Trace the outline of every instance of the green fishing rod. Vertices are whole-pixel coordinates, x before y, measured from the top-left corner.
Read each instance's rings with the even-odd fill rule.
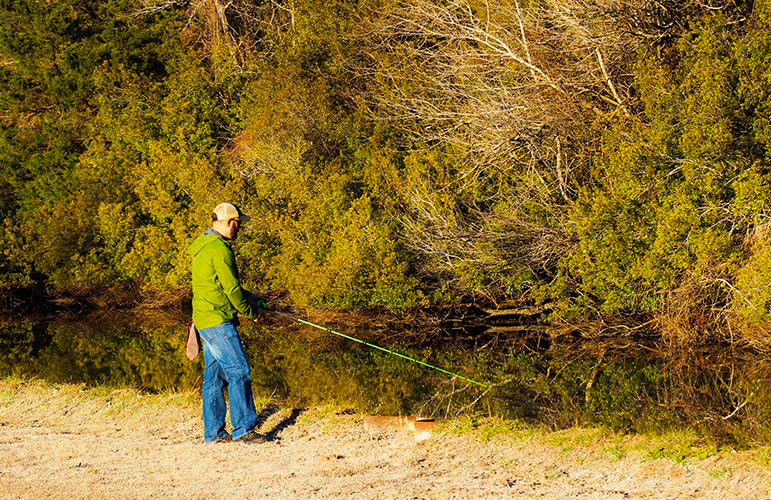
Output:
[[[489,386],[455,373],[412,358],[400,353],[378,346],[356,338],[310,322],[279,311],[269,311],[298,322],[304,324],[323,330],[342,337],[388,353],[402,358],[425,366],[441,372],[486,388]]]

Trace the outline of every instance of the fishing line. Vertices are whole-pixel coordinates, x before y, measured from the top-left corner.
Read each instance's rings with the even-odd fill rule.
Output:
[[[342,337],[388,353],[402,358],[425,366],[444,373],[486,388],[489,386],[455,373],[412,358],[400,353],[372,344],[356,338],[313,323],[290,315],[279,311],[269,311],[274,313],[304,324],[323,330]]]

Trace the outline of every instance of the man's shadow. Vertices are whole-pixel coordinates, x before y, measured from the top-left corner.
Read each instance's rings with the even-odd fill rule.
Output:
[[[268,441],[277,441],[281,439],[278,436],[283,430],[296,423],[296,421],[300,414],[306,410],[297,408],[292,410],[291,413],[282,420],[271,430],[263,434]],[[280,410],[279,406],[274,404],[269,404],[261,410],[257,417],[257,423],[255,427],[258,428],[262,426],[269,418]]]

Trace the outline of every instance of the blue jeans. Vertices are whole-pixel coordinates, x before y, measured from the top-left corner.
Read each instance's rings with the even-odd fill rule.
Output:
[[[203,341],[205,366],[203,382],[203,398],[204,438],[207,443],[227,436],[225,425],[226,405],[223,391],[226,385],[228,389],[232,430],[232,438],[236,439],[254,430],[257,418],[253,398],[249,365],[238,333],[233,323],[227,322],[216,326],[200,330],[200,335]]]

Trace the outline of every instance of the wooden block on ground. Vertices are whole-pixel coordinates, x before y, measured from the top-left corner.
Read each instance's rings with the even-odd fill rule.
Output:
[[[435,421],[432,419],[425,419],[421,420],[416,420],[413,425],[414,425],[414,435],[415,441],[419,442],[424,440],[430,438],[434,431],[440,424],[440,422]]]
[[[407,417],[397,416],[388,416],[366,415],[363,418],[363,422],[366,427],[372,429],[397,429],[405,427],[407,424]]]
[[[414,433],[415,441],[421,441],[429,438],[439,423],[432,418],[428,418],[409,416],[387,416],[365,415],[363,418],[363,422],[366,428],[371,431],[389,431],[404,429]]]

